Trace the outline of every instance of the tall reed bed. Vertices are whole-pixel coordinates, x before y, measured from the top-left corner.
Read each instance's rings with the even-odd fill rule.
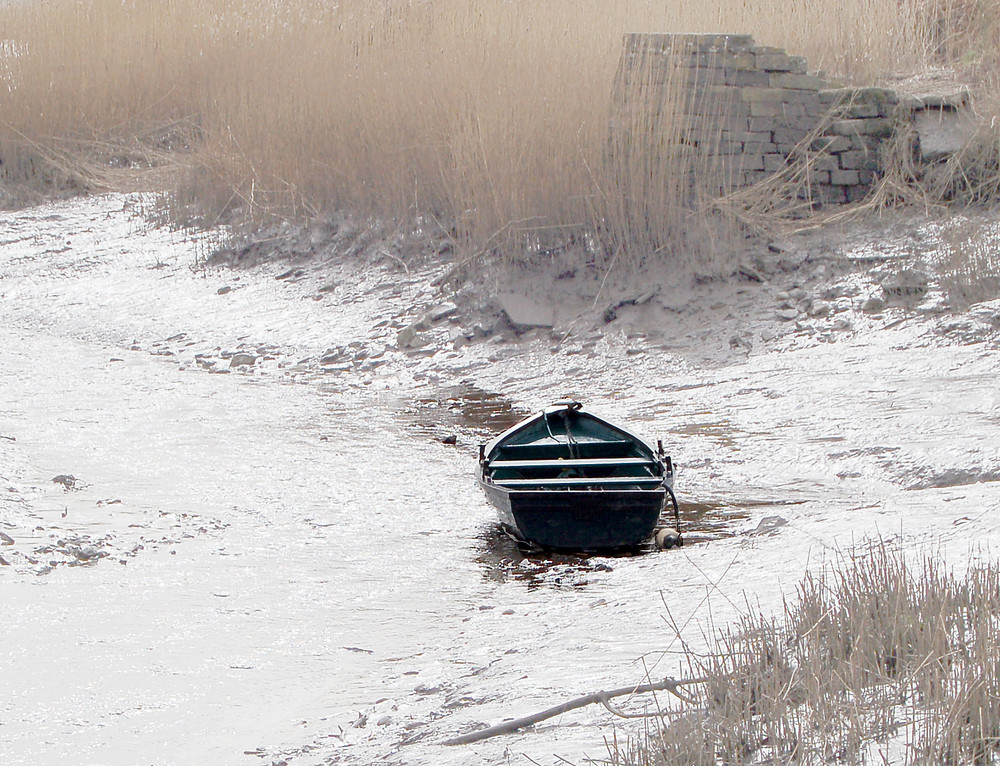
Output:
[[[971,567],[963,574],[953,573],[934,556],[909,557],[887,544],[880,543],[832,568],[806,577],[780,617],[748,615],[722,634],[711,654],[691,660],[691,676],[708,679],[699,685],[685,687],[694,700],[667,715],[668,723],[652,735],[648,747],[615,754],[617,763],[712,765],[721,763],[872,764],[986,763],[994,760],[1000,750],[1000,663],[994,647],[1000,623],[1000,567],[994,563]]]
[[[968,58],[970,65],[981,65],[993,49],[976,43],[976,29],[952,29],[957,0],[777,0],[753,4],[728,0],[643,2],[638,0],[501,0],[486,4],[462,0],[346,0],[342,2],[254,0],[50,0],[3,5],[0,12],[4,45],[0,67],[0,156],[8,183],[74,176],[105,187],[125,183],[117,168],[170,167],[174,172],[154,179],[174,192],[177,212],[197,207],[216,218],[227,209],[255,219],[265,214],[318,216],[335,209],[398,220],[417,217],[442,225],[472,249],[514,251],[582,235],[600,250],[645,251],[676,240],[679,219],[656,211],[672,196],[672,182],[652,187],[646,178],[626,181],[607,153],[611,92],[624,32],[735,32],[807,56],[812,65],[861,83],[937,61]],[[634,236],[634,222],[621,219],[629,191],[643,194],[653,232]],[[689,166],[667,152],[639,163],[659,179],[689,173]],[[979,9],[986,0],[960,0]]]

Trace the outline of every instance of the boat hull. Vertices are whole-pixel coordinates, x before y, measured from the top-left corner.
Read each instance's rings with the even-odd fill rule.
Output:
[[[501,524],[507,532],[520,541],[550,549],[587,552],[636,548],[651,537],[658,523],[666,498],[666,489],[604,490],[589,491],[585,490],[512,490],[481,482],[488,499],[496,507]]]
[[[542,548],[586,552],[635,548],[653,536],[668,497],[672,500],[673,466],[669,457],[637,436],[582,409],[582,405],[572,400],[555,403],[511,428],[480,449],[479,482],[490,502],[498,509],[501,525],[515,538]]]

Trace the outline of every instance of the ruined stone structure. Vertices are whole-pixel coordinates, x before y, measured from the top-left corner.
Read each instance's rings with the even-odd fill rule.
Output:
[[[932,123],[945,111],[958,108],[956,101],[899,99],[893,91],[880,88],[832,88],[822,75],[809,73],[805,59],[776,48],[757,45],[749,35],[629,34],[626,39],[614,87],[611,144],[619,159],[635,155],[639,146],[661,157],[686,152],[692,173],[714,193],[723,193],[757,183],[797,162],[799,175],[811,200],[823,203],[847,203],[868,195],[880,172],[880,148],[903,121]]]

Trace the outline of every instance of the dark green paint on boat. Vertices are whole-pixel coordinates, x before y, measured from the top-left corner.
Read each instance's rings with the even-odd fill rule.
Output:
[[[635,548],[651,538],[669,497],[672,502],[673,468],[669,457],[637,436],[584,410],[578,402],[558,402],[512,427],[481,449],[479,481],[491,503],[497,508],[502,527],[519,541],[550,549],[589,552]]]

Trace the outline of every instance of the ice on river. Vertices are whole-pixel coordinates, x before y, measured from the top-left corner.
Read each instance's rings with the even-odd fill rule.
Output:
[[[538,336],[501,350],[486,344],[428,354],[394,350],[395,329],[435,292],[428,286],[439,266],[402,274],[389,263],[361,265],[327,254],[304,262],[296,275],[282,261],[235,271],[200,266],[212,240],[144,225],[135,198],[107,195],[0,216],[0,532],[0,678],[0,742],[8,764],[341,763],[455,764],[560,763],[605,755],[605,737],[638,732],[599,709],[582,709],[519,734],[454,749],[437,743],[476,726],[528,714],[585,693],[684,672],[682,647],[703,648],[703,635],[748,607],[777,610],[807,568],[837,560],[866,538],[878,536],[939,551],[957,565],[996,548],[1000,433],[996,353],[986,345],[929,344],[912,322],[827,343],[790,342],[710,369],[691,366],[660,348],[637,356],[611,333],[583,354],[555,352]],[[473,480],[477,439],[488,433],[480,409],[529,410],[567,393],[667,444],[680,470],[678,488],[694,543],[674,551],[619,558],[525,559],[500,534]],[[439,443],[441,428],[459,433],[457,447]],[[771,515],[788,524],[758,526]]]

